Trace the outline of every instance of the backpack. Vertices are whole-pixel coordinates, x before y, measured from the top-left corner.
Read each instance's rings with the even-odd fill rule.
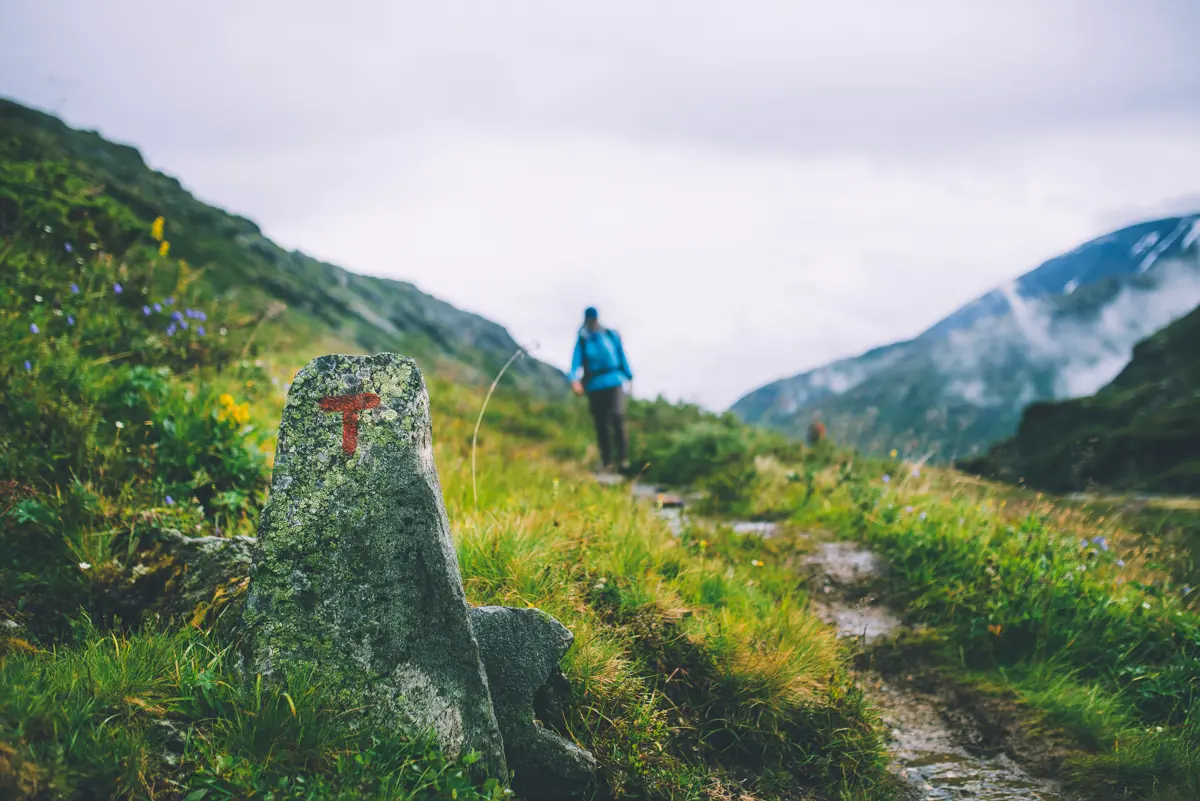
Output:
[[[580,332],[578,343],[583,371],[582,381],[585,387],[590,380],[596,377],[618,371],[624,367],[623,363],[596,371],[590,371],[586,344],[588,337]],[[606,328],[597,333],[607,337],[619,359],[620,357],[620,347],[611,330]]]

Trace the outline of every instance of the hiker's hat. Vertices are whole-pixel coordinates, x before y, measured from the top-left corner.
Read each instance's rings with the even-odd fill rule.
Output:
[[[584,314],[584,320],[594,320],[598,319],[598,310],[594,307],[586,307]]]

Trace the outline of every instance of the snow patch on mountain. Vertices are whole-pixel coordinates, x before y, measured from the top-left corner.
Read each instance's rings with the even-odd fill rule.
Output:
[[[1130,250],[1130,255],[1135,256],[1142,254],[1147,249],[1155,245],[1160,238],[1158,232],[1150,232],[1142,237]]]
[[[1179,222],[1171,233],[1160,241],[1149,253],[1139,265],[1139,272],[1146,272],[1155,262],[1175,241],[1179,239],[1195,225],[1197,218],[1184,218]]]
[[[1185,249],[1190,247],[1200,239],[1200,218],[1196,218],[1192,222],[1188,232],[1181,241],[1181,248]]]

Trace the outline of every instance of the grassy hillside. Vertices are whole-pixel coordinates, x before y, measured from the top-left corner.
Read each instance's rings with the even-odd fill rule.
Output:
[[[1093,396],[1064,402],[1032,404],[1025,412],[1017,435],[993,448],[986,457],[964,465],[971,472],[1058,492],[1084,491],[1100,487],[1117,490],[1200,494],[1200,333],[1200,307],[1136,346],[1132,360],[1115,380]]]
[[[172,271],[182,258],[189,272],[203,272],[206,287],[215,299],[245,315],[277,317],[276,335],[298,345],[314,338],[335,337],[370,352],[391,350],[411,355],[423,366],[471,383],[488,380],[519,346],[499,324],[459,310],[402,282],[359,276],[295,251],[285,251],[265,237],[254,223],[198,201],[173,178],[149,169],[136,149],[107,141],[95,133],[70,129],[56,118],[0,98],[0,237],[49,225],[51,239],[66,245],[67,215],[75,201],[85,198],[87,208],[120,208],[96,232],[110,252],[120,252],[145,232],[157,216],[166,217]],[[558,370],[527,357],[510,370],[515,382],[530,393],[564,396],[565,382]],[[31,206],[26,200],[39,197],[43,202]]]

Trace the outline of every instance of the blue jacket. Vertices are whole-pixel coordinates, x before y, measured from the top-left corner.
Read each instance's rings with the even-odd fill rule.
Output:
[[[591,392],[617,387],[633,377],[624,353],[620,337],[617,332],[602,328],[594,333],[582,328],[579,333],[574,351],[570,375],[571,380],[580,380],[584,373],[584,364],[586,359],[588,378],[585,382],[585,390]]]

